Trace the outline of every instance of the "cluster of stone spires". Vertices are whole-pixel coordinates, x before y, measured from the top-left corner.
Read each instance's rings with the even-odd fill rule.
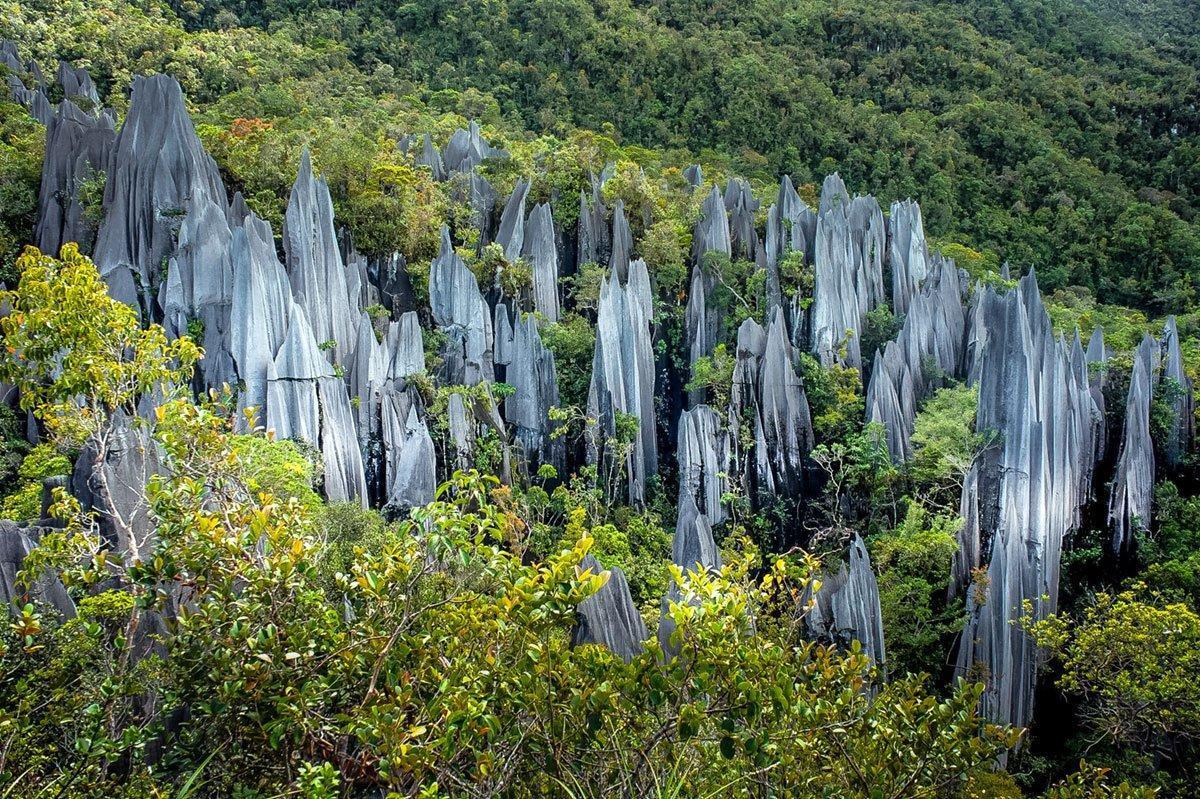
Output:
[[[531,311],[552,322],[562,313],[559,280],[573,262],[608,265],[598,302],[586,456],[594,462],[619,457],[629,502],[643,502],[648,478],[659,472],[653,286],[621,202],[604,207],[605,171],[582,193],[574,247],[546,203],[526,210],[531,181],[520,180],[495,216],[500,196],[476,168],[486,160],[508,155],[486,143],[477,125],[455,132],[440,151],[425,134],[415,159],[469,202],[481,245],[492,243],[531,266],[532,288],[517,298],[478,283],[443,227],[440,252],[429,267],[429,310],[414,308],[402,257],[364,259],[337,233],[329,190],[304,152],[285,216],[281,262],[272,230],[236,194],[229,199],[218,170],[196,136],[177,82],[163,75],[136,79],[128,114],[119,132],[86,73],[61,64],[57,77],[65,99],[52,106],[37,64],[21,64],[11,43],[0,48],[13,96],[47,125],[47,144],[35,241],[47,253],[72,240],[91,252],[112,293],[173,334],[198,336],[206,351],[195,387],[239,386],[239,405],[278,436],[306,441],[322,453],[327,498],[405,510],[431,501],[440,467],[423,401],[410,378],[427,370],[422,316],[442,333],[440,384],[463,387],[449,397],[447,470],[470,464],[476,438],[487,430],[514,444],[523,473],[536,465],[571,466],[550,411],[559,404],[556,365]],[[860,370],[871,360],[866,420],[882,424],[893,461],[909,460],[917,408],[941,385],[963,378],[979,387],[977,430],[989,442],[963,482],[961,543],[948,590],[963,591],[976,569],[987,569],[986,589],[967,592],[970,618],[957,659],[960,673],[986,673],[985,710],[995,720],[1024,724],[1030,720],[1039,654],[1014,622],[1028,600],[1040,619],[1055,608],[1061,548],[1094,495],[1093,470],[1106,451],[1102,365],[1108,357],[1099,329],[1086,347],[1054,335],[1032,274],[1004,292],[982,284],[969,291],[966,273],[927,248],[918,204],[894,202],[887,217],[873,197],[851,197],[836,173],[825,180],[815,212],[784,176],[761,233],[755,224],[760,204],[739,178],[706,193],[694,232],[686,342],[692,364],[714,352],[723,325],[710,254],[749,260],[765,273],[765,325],[748,317],[737,330],[734,375],[728,408],[710,408],[697,391],[678,420],[679,511],[672,558],[683,572],[722,568],[712,529],[726,519],[725,496],[733,479],[758,496],[803,497],[813,430],[798,354]],[[1159,341],[1148,336],[1137,350],[1108,508],[1114,550],[1126,550],[1150,518],[1155,456],[1149,420],[1154,389],[1168,383],[1173,423],[1160,448],[1174,464],[1192,447],[1192,396],[1173,319]],[[104,516],[110,540],[125,551],[144,551],[154,536],[141,499],[113,487],[142,485],[159,468],[151,442],[129,440],[103,464],[80,460],[71,489]],[[846,563],[826,577],[809,622],[813,633],[837,640],[856,638],[879,665],[886,663],[878,590],[865,545],[855,537]],[[601,643],[628,660],[641,651],[648,636],[620,570],[614,568],[601,591],[581,605],[574,641]],[[0,536],[2,588],[12,597],[14,574],[38,533],[7,525]],[[883,305],[904,318],[899,334],[873,354],[859,349],[869,313]],[[791,253],[813,268],[816,283],[810,308],[781,279],[781,266]],[[640,423],[633,444],[618,454],[609,451],[620,413]],[[664,599],[658,637],[668,655],[675,651],[668,605],[685,597],[674,585]],[[106,175],[101,222],[84,212],[83,188]],[[64,612],[63,593],[50,583],[38,589]],[[364,309],[382,303],[392,319],[379,325]],[[501,377],[514,391],[498,403],[490,388]],[[684,173],[694,190],[705,185],[699,166]],[[122,423],[117,438],[141,435]],[[580,568],[603,570],[591,557]],[[416,152],[415,137],[398,144]]]

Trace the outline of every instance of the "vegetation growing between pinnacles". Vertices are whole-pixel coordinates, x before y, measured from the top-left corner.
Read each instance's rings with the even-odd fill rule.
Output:
[[[14,795],[453,796],[724,795],[1186,797],[1196,781],[1195,601],[1193,247],[1187,106],[1188,15],[1165,2],[1157,42],[1101,34],[1094,51],[1040,39],[1041,21],[1000,22],[985,9],[792,9],[855,53],[887,19],[901,35],[851,58],[835,108],[874,144],[805,146],[791,119],[751,130],[739,117],[677,133],[645,97],[668,91],[668,77],[641,86],[637,120],[606,70],[528,83],[549,62],[475,19],[492,55],[525,53],[530,71],[503,84],[460,58],[433,75],[419,59],[394,60],[393,45],[438,54],[447,46],[414,17],[391,39],[390,9],[132,5],[119,1],[85,7],[24,5],[2,22],[11,102],[0,108],[3,247],[42,246],[5,262],[4,448],[3,588],[14,622],[3,632],[0,770]],[[893,146],[894,101],[857,107],[883,52],[910,59],[946,19],[952,60],[977,50],[986,99],[936,123],[954,133],[932,149]],[[1087,164],[1115,128],[1095,114],[1024,113],[1000,147],[978,111],[1004,115],[1009,92],[1049,96],[1025,81],[997,89],[997,52],[1053,67],[1053,86],[1072,85],[1063,52],[1101,64],[1079,97],[1108,98],[1114,80],[1140,76],[1142,128],[1108,147],[1114,158]],[[692,40],[665,5],[653,23],[628,10],[666,54]],[[890,86],[922,85],[933,109],[963,87],[931,72]],[[770,4],[756,4],[712,31],[714,54]],[[570,126],[602,107],[620,124],[597,133]],[[580,14],[581,30],[633,29],[605,14]],[[746,57],[767,63],[790,49],[774,37]],[[852,195],[834,169],[892,201]],[[352,43],[346,36],[365,19],[382,34]],[[701,157],[629,143],[706,148]],[[954,152],[962,169],[927,174]],[[571,57],[590,64],[593,34]],[[1147,271],[1123,277],[1134,255]]]

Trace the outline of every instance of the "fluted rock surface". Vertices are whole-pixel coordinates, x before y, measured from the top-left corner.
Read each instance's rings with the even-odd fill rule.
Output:
[[[360,289],[357,271],[345,267],[333,223],[333,206],[328,186],[324,178],[314,178],[309,152],[306,147],[302,153],[297,177],[291,192],[283,226],[286,263],[294,300],[303,308],[318,344],[334,343],[328,354],[334,363],[342,365],[348,363],[356,338],[356,326],[359,316],[358,300]]]
[[[524,244],[524,258],[532,271],[533,308],[551,323],[557,322],[559,317],[558,274],[558,257],[555,239],[554,223],[550,204],[544,203],[534,207],[526,224]]]
[[[201,145],[187,112],[179,84],[165,74],[134,79],[129,110],[115,142],[106,180],[104,199],[104,220],[98,232],[93,258],[113,296],[141,310],[144,318],[160,319],[156,298],[163,279],[163,266],[173,254],[182,221],[214,206],[223,214],[228,200],[216,165]]]
[[[693,258],[697,263],[709,252],[717,252],[728,257],[732,256],[731,234],[724,201],[719,189],[715,185],[704,201],[701,208],[701,218],[696,224],[693,235]]]
[[[145,488],[153,477],[165,474],[164,456],[145,425],[118,414],[109,429],[88,440],[76,461],[71,480],[71,493],[78,499],[83,510],[95,512],[101,534],[109,545],[131,560],[147,558],[153,551],[156,539]]]
[[[581,190],[578,229],[577,263],[581,265],[585,263],[605,263],[611,254],[611,238],[607,223],[607,212],[603,200],[600,181],[593,175],[591,198]]]
[[[820,588],[815,594],[813,606],[807,618],[807,623],[813,634],[842,645],[857,640],[876,666],[883,668],[886,662],[884,634],[878,584],[866,546],[856,533],[848,549],[847,559],[835,574],[823,575]]]
[[[74,603],[57,574],[42,574],[29,585],[17,581],[17,575],[24,567],[25,559],[38,544],[37,529],[30,530],[21,528],[11,521],[0,520],[0,601],[14,613],[31,600],[52,610],[63,619],[75,618],[76,612]]]
[[[451,243],[448,228],[442,226],[441,251],[431,264],[429,287],[430,301],[433,319],[447,335],[445,355],[446,382],[450,384],[473,385],[494,379],[493,354],[493,330],[492,315],[484,299],[474,275],[455,251]]]
[[[962,637],[957,663],[958,674],[985,674],[987,686],[981,702],[985,716],[997,722],[1027,725],[1031,718],[1039,656],[1035,645],[1016,620],[1024,615],[1024,603],[1031,603],[1034,621],[1056,610],[1063,538],[1078,525],[1080,509],[1087,498],[1085,476],[1091,472],[1098,415],[1084,372],[1072,363],[1067,344],[1054,334],[1033,275],[1026,275],[1015,289],[999,296],[989,286],[980,290],[974,311],[977,327],[989,332],[975,353],[980,397],[975,430],[991,440],[976,459],[964,482],[961,514],[964,519],[954,563],[953,592],[968,584],[974,569],[986,565],[986,581],[968,593],[969,620]]]
[[[924,232],[920,206],[911,200],[893,202],[888,222],[889,232],[889,263],[892,275],[892,311],[899,316],[908,313],[910,300],[920,289],[929,271],[929,254]]]
[[[594,461],[602,455],[603,441],[616,433],[617,411],[637,417],[639,428],[625,463],[630,501],[640,503],[644,498],[645,479],[658,470],[654,404],[654,355],[651,343],[649,311],[652,300],[644,263],[639,260],[631,270],[630,282],[622,286],[615,275],[603,280],[600,291],[592,376],[588,399],[588,417],[597,421],[590,431],[589,457]]]
[[[525,232],[525,203],[530,187],[530,180],[523,179],[518,181],[502,212],[495,241],[502,247],[506,261],[514,262],[521,256],[524,244]]]
[[[720,416],[707,405],[700,405],[681,414],[678,430],[677,456],[679,469],[680,491],[688,494],[712,524],[719,524],[727,517],[722,498],[728,490],[728,477],[730,462],[727,433],[723,430]]]
[[[387,506],[395,512],[403,514],[416,507],[424,506],[433,500],[436,487],[436,458],[432,439],[411,392],[402,392],[389,389],[382,396],[382,434],[386,464]]]
[[[1195,407],[1192,381],[1185,372],[1176,318],[1172,315],[1165,324],[1162,341],[1163,356],[1162,373],[1160,380],[1161,389],[1171,409],[1171,416],[1166,438],[1161,446],[1168,466],[1177,466],[1190,451],[1194,437],[1194,415]]]
[[[95,224],[89,217],[90,210],[81,202],[80,189],[90,181],[97,181],[107,170],[116,138],[114,117],[110,111],[85,112],[69,99],[64,99],[55,109],[54,116],[47,125],[45,155],[43,163],[38,205],[38,219],[33,240],[44,253],[57,255],[65,242],[78,242],[83,252],[90,252],[96,235]]]
[[[576,622],[572,635],[572,647],[588,644],[602,645],[627,662],[634,658],[642,652],[644,643],[649,636],[644,623],[633,601],[627,581],[622,570],[615,566],[607,570],[589,553],[579,565],[581,571],[598,575],[607,572],[607,580],[599,590],[579,604],[576,609]]]
[[[556,425],[550,418],[550,410],[558,406],[559,398],[554,356],[543,344],[534,318],[527,315],[515,326],[512,357],[507,372],[507,382],[515,391],[504,400],[504,414],[506,422],[513,426],[513,433],[527,464],[551,464],[562,473],[565,468],[565,447],[561,439],[551,437]]]
[[[1150,412],[1155,380],[1155,358],[1158,353],[1158,343],[1146,333],[1135,353],[1127,398],[1124,428],[1109,504],[1109,522],[1112,529],[1111,547],[1115,552],[1126,552],[1133,546],[1137,532],[1148,530],[1151,517],[1155,468],[1155,453],[1150,428]]]

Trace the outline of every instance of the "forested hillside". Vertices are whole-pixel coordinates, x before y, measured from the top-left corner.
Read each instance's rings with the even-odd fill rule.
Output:
[[[1200,509],[1194,383],[1200,376],[1200,11],[1183,0],[520,1],[35,0],[0,5],[0,599],[12,612],[0,631],[0,797],[390,797],[1110,799],[1200,796]]]

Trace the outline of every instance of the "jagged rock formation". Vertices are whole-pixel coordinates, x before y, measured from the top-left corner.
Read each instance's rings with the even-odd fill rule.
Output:
[[[1090,338],[1085,353],[1085,359],[1088,370],[1090,391],[1100,415],[1100,421],[1096,437],[1094,461],[1098,462],[1102,461],[1106,453],[1107,433],[1106,406],[1104,394],[1108,353],[1105,345],[1103,329],[1097,325]]]
[[[445,380],[448,384],[473,385],[494,379],[493,354],[493,330],[492,317],[474,275],[454,250],[447,226],[442,226],[440,253],[431,265],[429,285],[430,301],[433,319],[446,333],[447,339],[445,351]]]
[[[239,399],[239,409],[257,408],[257,422],[264,423],[267,392],[267,373],[287,334],[292,302],[290,285],[285,271],[276,254],[270,224],[250,214],[232,232],[231,253],[233,280],[230,321],[230,349],[236,370],[243,384]]]
[[[559,318],[558,273],[558,260],[552,211],[548,202],[533,207],[526,225],[523,256],[532,271],[533,308],[551,323],[557,322]]]
[[[403,514],[413,508],[425,505],[433,500],[436,487],[436,459],[433,442],[411,392],[386,389],[381,399],[382,413],[382,435],[386,465],[386,505],[394,512]]]
[[[901,316],[907,313],[910,300],[919,291],[929,272],[929,254],[924,232],[920,206],[910,199],[902,202],[892,202],[888,223],[889,255],[888,260],[892,275],[892,311]]]
[[[999,296],[991,287],[981,287],[974,310],[974,327],[987,335],[975,335],[972,371],[980,385],[976,431],[993,439],[977,458],[964,482],[961,515],[965,518],[954,563],[952,593],[967,585],[974,569],[986,565],[987,581],[968,592],[969,621],[963,634],[957,662],[958,674],[984,675],[988,686],[981,701],[985,715],[994,721],[1024,726],[1031,718],[1039,655],[1032,641],[1015,621],[1024,615],[1023,602],[1033,605],[1033,620],[1044,618],[1056,609],[1060,558],[1064,537],[1079,524],[1079,510],[1087,498],[1086,476],[1090,475],[1099,418],[1082,363],[1074,363],[1066,342],[1055,336],[1032,273],[1013,290]]]
[[[721,555],[714,540],[710,521],[698,508],[690,493],[684,490],[681,483],[678,519],[672,543],[672,562],[685,573],[700,571],[719,572],[723,565]],[[678,647],[670,643],[676,627],[670,613],[670,604],[680,602],[683,596],[679,586],[673,582],[662,601],[657,635],[660,646],[668,660],[678,654]]]
[[[314,178],[309,152],[306,147],[302,153],[297,177],[291,193],[283,227],[286,262],[294,300],[303,308],[318,344],[333,342],[329,356],[335,364],[343,365],[348,362],[355,340],[360,288],[357,270],[347,269],[343,261],[333,224],[333,208],[328,186],[324,178]]]
[[[886,237],[882,212],[873,197],[857,197],[851,202],[837,174],[826,179],[822,192],[814,246],[815,282],[811,324],[812,336],[811,349],[825,367],[835,362],[861,369],[862,357],[860,346],[861,335],[866,329],[867,313],[883,302],[882,261]]]
[[[887,343],[882,351],[877,351],[867,391],[867,422],[880,422],[886,430],[889,453],[895,463],[906,462],[912,455],[911,438],[915,421],[917,405],[950,379],[961,377],[963,373],[967,319],[963,304],[964,293],[963,275],[950,260],[934,259],[934,264],[920,293],[911,298],[907,315],[896,340]]]
[[[36,528],[23,529],[10,521],[0,519],[0,601],[14,613],[31,600],[54,611],[63,619],[75,618],[76,613],[75,604],[57,574],[44,574],[35,579],[30,587],[18,582],[17,575],[24,567],[24,560],[37,545],[40,531]]]
[[[732,246],[729,222],[723,197],[715,185],[704,201],[701,210],[701,218],[696,224],[693,235],[693,260],[698,264],[707,252],[716,252],[732,258]]]
[[[680,479],[680,491],[689,495],[712,524],[720,524],[727,516],[721,499],[728,490],[728,476],[730,465],[727,434],[722,430],[720,416],[705,404],[682,413],[679,421],[677,454]]]
[[[693,274],[685,311],[685,326],[689,355],[689,372],[695,374],[697,362],[702,358],[712,355],[717,343],[721,320],[717,309],[710,307],[709,298],[712,280],[702,262],[693,267]],[[689,392],[689,402],[694,404],[704,402],[705,390],[701,388]]]
[[[578,605],[576,611],[576,622],[572,635],[572,647],[588,644],[598,644],[604,646],[628,663],[643,651],[643,644],[649,636],[640,614],[634,604],[626,578],[622,570],[615,566],[607,571],[607,580],[599,590]],[[588,554],[579,565],[580,571],[599,575],[606,571],[594,557]]]
[[[577,263],[581,265],[585,263],[605,263],[611,251],[610,231],[607,225],[607,211],[604,205],[601,191],[603,183],[593,175],[592,182],[592,190],[590,199],[582,190],[580,194],[580,204],[578,230]]]
[[[1177,466],[1190,451],[1194,437],[1194,413],[1195,407],[1192,382],[1184,368],[1176,319],[1172,315],[1165,324],[1162,341],[1163,359],[1160,381],[1161,388],[1171,407],[1171,422],[1166,439],[1161,445],[1167,466]]]
[[[836,573],[822,576],[820,589],[815,593],[813,606],[806,620],[810,630],[814,635],[844,645],[856,639],[876,666],[883,670],[886,663],[884,633],[877,580],[865,544],[856,533],[847,552],[847,562],[843,562]]]
[[[561,439],[551,437],[556,426],[550,418],[550,409],[558,406],[559,398],[554,356],[543,344],[534,318],[528,315],[516,325],[513,337],[512,354],[507,373],[507,382],[514,387],[514,392],[504,400],[504,418],[513,428],[514,437],[522,452],[525,462],[531,464],[549,463],[561,472],[565,469],[565,447]]]
[[[630,281],[623,286],[615,275],[603,280],[600,291],[592,376],[588,399],[588,417],[598,421],[589,432],[589,457],[594,461],[609,454],[602,452],[604,441],[616,434],[617,412],[637,417],[638,430],[626,459],[629,500],[636,503],[643,502],[646,476],[656,474],[658,466],[654,404],[654,358],[650,335],[650,311],[652,300],[646,265],[639,259],[630,266]]]
[[[144,559],[153,552],[155,539],[146,488],[152,478],[164,474],[163,454],[145,425],[119,414],[113,418],[110,427],[89,439],[76,461],[71,479],[71,492],[79,501],[82,510],[95,512],[101,534],[109,545],[131,560]]]
[[[789,176],[785,175],[781,180],[776,202],[769,207],[763,250],[766,272],[767,309],[783,306],[783,295],[779,266],[786,254],[793,251],[804,253],[806,263],[812,264],[814,252],[817,217],[815,213],[800,199]]]
[[[208,223],[226,213],[226,194],[216,164],[204,150],[187,113],[179,83],[164,75],[134,79],[129,110],[113,147],[104,193],[104,220],[98,232],[93,259],[115,298],[141,309],[144,319],[162,318],[155,298],[163,281],[163,267],[173,254],[183,220],[192,219],[197,226],[202,216]],[[197,306],[197,297],[166,297],[176,307]]]
[[[724,199],[725,210],[729,213],[729,227],[731,252],[734,256],[754,261],[760,249],[760,245],[755,226],[755,216],[761,204],[752,195],[749,183],[741,179],[733,178],[728,181]]]
[[[495,242],[500,245],[508,262],[514,262],[521,256],[524,244],[525,230],[525,203],[530,187],[530,180],[523,179],[518,181],[502,212]]]
[[[629,270],[633,246],[632,233],[625,212],[623,200],[617,199],[613,211],[609,266],[613,274],[622,282],[626,282],[629,277]]]
[[[1137,532],[1148,530],[1151,517],[1155,468],[1155,453],[1150,431],[1150,410],[1153,392],[1155,367],[1154,360],[1159,347],[1151,335],[1146,333],[1135,353],[1127,398],[1123,436],[1110,497],[1108,517],[1112,532],[1111,546],[1114,552],[1127,552],[1133,546]]]
[[[90,217],[93,212],[81,202],[80,191],[86,184],[100,180],[107,170],[116,138],[114,115],[109,111],[85,112],[69,99],[64,99],[55,109],[54,115],[47,125],[46,144],[38,202],[39,211],[34,240],[40,250],[50,254],[57,254],[65,242],[78,242],[83,252],[90,252],[95,239],[96,223]],[[87,84],[94,96],[95,90],[88,77]]]
[[[813,431],[810,412],[801,377],[797,372],[781,309],[775,309],[766,331],[752,319],[745,320],[739,329],[728,423],[735,467],[743,474],[745,485],[753,487],[753,497],[763,494],[798,497],[803,486],[805,462],[813,446]],[[752,427],[749,433],[754,442],[752,453],[742,451],[738,444],[742,439],[741,427],[747,423]]]

